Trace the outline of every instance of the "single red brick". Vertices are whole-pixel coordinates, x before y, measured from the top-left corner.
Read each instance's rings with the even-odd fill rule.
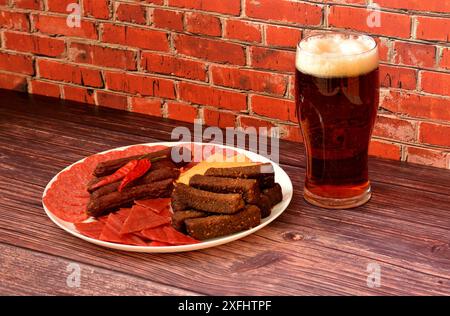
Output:
[[[100,46],[83,43],[71,43],[69,48],[68,55],[70,60],[79,63],[84,63],[107,67],[131,70],[136,70],[136,52],[131,50],[120,49]]]
[[[4,52],[0,52],[0,70],[4,70],[12,72],[25,74],[28,75],[34,75],[33,59],[30,55],[12,54]]]
[[[227,14],[232,15],[239,15],[241,8],[240,4],[240,0],[229,0],[225,1],[221,0],[169,0],[169,6],[176,7],[191,9],[196,9],[204,11],[209,11]]]
[[[302,31],[299,29],[286,27],[282,26],[278,26],[266,25],[266,41],[267,45],[274,46],[293,48],[295,48],[300,41],[302,37]]]
[[[102,35],[103,42],[118,44],[152,50],[163,51],[169,51],[169,43],[167,33],[160,31],[141,28],[126,26],[122,26],[110,24],[103,24],[103,37]]]
[[[95,104],[95,100],[94,95],[95,93],[93,89],[64,85],[63,84],[64,99],[70,101],[78,102],[93,105]]]
[[[389,91],[381,99],[380,106],[392,112],[420,118],[439,120],[450,121],[450,98],[436,97],[432,96],[420,95],[415,93],[403,92]]]
[[[30,23],[27,14],[23,13],[8,11],[0,10],[0,24],[2,28],[15,30],[20,31],[28,31],[30,26]]]
[[[125,92],[133,94],[140,94],[144,96],[155,96],[172,99],[175,98],[175,86],[174,81],[166,79],[143,76],[125,73],[111,72],[106,72],[105,77],[106,85],[108,89],[115,91]]]
[[[111,13],[110,0],[83,0],[83,5],[84,15],[87,16],[96,18],[101,19],[109,19]]]
[[[296,92],[295,79],[295,75],[289,75],[289,98],[294,100]]]
[[[440,61],[440,67],[443,68],[450,69],[450,49],[448,48],[444,48],[442,52],[442,55]]]
[[[208,126],[216,126],[222,128],[231,127],[235,127],[236,115],[232,112],[223,111],[219,111],[215,109],[207,108],[203,108],[203,114],[204,124]]]
[[[322,0],[321,2],[334,4],[338,3],[341,4],[356,4],[365,5],[367,4],[367,0]]]
[[[32,15],[35,27],[39,31],[43,33],[54,35],[61,35],[94,39],[98,39],[97,31],[94,23],[90,21],[82,20],[80,22],[80,27],[72,27],[68,26],[67,21],[67,17],[55,16],[48,16],[39,14]]]
[[[210,72],[212,76],[212,80],[215,85],[219,85],[229,87],[245,90],[250,90],[279,95],[284,95],[288,82],[287,76],[285,75],[271,73],[258,71],[220,66],[210,66]]]
[[[380,65],[380,81],[382,87],[386,87],[399,88],[413,90],[416,88],[417,76],[417,71],[414,69],[406,68],[395,66],[384,65]]]
[[[426,92],[443,95],[450,96],[450,73],[443,73],[427,71],[421,71],[421,89]]]
[[[121,21],[139,24],[146,24],[146,11],[144,6],[132,4],[123,3],[119,3],[116,9],[116,15],[117,19]]]
[[[154,53],[148,52],[143,52],[142,55],[142,63],[141,61],[142,68],[149,72],[153,72],[167,74],[190,79],[204,81],[206,80],[206,66],[204,63],[197,61],[181,58],[168,55],[162,55]]]
[[[281,139],[300,143],[303,143],[303,137],[302,132],[299,126],[297,125],[280,125],[281,135]]]
[[[442,168],[446,168],[446,163],[447,153],[440,151],[430,149],[414,147],[407,147],[407,156],[406,161],[411,163],[415,163],[419,164]]]
[[[254,113],[271,118],[278,119],[278,120],[298,122],[298,120],[296,117],[295,102],[291,100],[272,98],[264,96],[256,95],[251,95],[251,108]]]
[[[376,40],[378,46],[379,56],[380,60],[389,62],[390,60],[390,52],[389,39],[385,38],[378,38],[380,37],[374,39]]]
[[[224,63],[228,63],[238,65],[245,65],[245,51],[244,47],[238,44],[230,43],[222,41],[180,34],[175,37],[175,46],[177,51],[181,54],[195,57],[208,60],[213,62]]]
[[[65,50],[65,44],[64,40],[43,36],[36,35],[32,34],[20,33],[5,31],[4,34],[4,39],[5,47],[12,50],[33,53],[39,55],[54,57],[58,57],[64,54]]]
[[[68,14],[69,13],[74,13],[73,8],[69,8],[72,10],[68,10],[70,4],[78,4],[78,0],[47,0],[48,7],[48,11],[53,12],[64,13]]]
[[[388,143],[373,139],[370,144],[369,149],[369,155],[393,160],[400,160],[401,156],[401,146],[397,144],[393,143]]]
[[[152,4],[162,5],[164,4],[164,0],[141,0],[144,1],[145,3]]]
[[[188,122],[193,123],[193,122],[197,117],[197,108],[185,103],[175,102],[167,102],[167,117],[171,119]]]
[[[437,124],[432,123],[422,122],[419,128],[419,141],[422,143],[431,144],[433,145],[449,147],[450,145],[450,126]]]
[[[445,1],[439,0],[425,0],[427,1],[419,0],[377,0],[376,3],[384,8],[406,9],[410,10],[426,12],[428,11],[439,12],[450,13],[450,3]]]
[[[277,127],[271,121],[260,119],[255,117],[247,116],[241,116],[238,118],[240,126],[244,129],[252,128],[252,127],[256,129],[257,134],[266,134],[270,135],[272,130],[272,128]]]
[[[174,11],[155,8],[152,12],[152,22],[155,27],[160,28],[171,30],[179,31],[183,31],[183,13],[178,11]]]
[[[419,16],[417,18],[417,22],[416,37],[419,39],[441,41],[449,41],[450,37],[450,18],[443,18],[433,17]]]
[[[27,92],[27,77],[22,75],[12,74],[0,73],[0,89],[14,90],[17,91],[23,92]]]
[[[243,22],[245,21],[226,19],[225,37],[231,39],[249,42],[256,42],[260,43],[262,38],[261,31],[261,26],[258,24],[250,22]]]
[[[160,99],[151,99],[139,97],[133,97],[131,100],[131,111],[134,112],[153,116],[157,116],[162,117],[161,106],[162,103]]]
[[[100,106],[107,107],[122,110],[127,110],[128,106],[127,96],[96,90],[97,105]]]
[[[221,23],[220,19],[214,16],[195,12],[187,12],[185,15],[185,28],[188,32],[196,34],[200,34],[214,36],[221,36],[222,31],[221,30]]]
[[[234,110],[238,111],[242,110],[246,110],[247,107],[246,96],[243,94],[226,90],[219,89],[208,86],[200,85],[193,84],[188,82],[180,82],[179,89],[180,99],[197,104],[213,106],[220,108]]]
[[[245,7],[246,5],[246,15],[249,17],[265,20],[287,22],[305,25],[320,25],[322,20],[322,7],[315,4],[295,2],[290,0],[280,0],[276,1],[270,0],[260,0],[256,1],[252,0],[246,0]]]
[[[294,72],[295,68],[295,52],[287,51],[277,50],[261,47],[252,47],[250,51],[251,64],[254,68],[258,68],[288,72]]]
[[[396,41],[394,44],[394,63],[399,64],[403,64],[415,66],[420,67],[433,67],[435,63],[436,47],[431,45],[420,44],[403,42]]]
[[[392,139],[407,142],[411,142],[415,140],[416,128],[416,123],[393,117],[379,115],[376,121],[375,127],[373,132],[374,136]]]
[[[410,38],[411,26],[411,19],[409,15],[380,11],[374,12],[366,8],[362,8],[342,6],[331,6],[328,18],[329,25],[335,27],[348,29],[382,35],[406,38]],[[372,22],[371,16],[380,16],[379,24],[378,26],[375,18]]]
[[[40,77],[43,78],[59,81],[62,81],[82,85],[94,87],[103,87],[103,82],[100,70],[98,70],[87,68],[76,65],[67,64],[55,61],[47,60],[43,59],[39,59],[37,62]]]
[[[61,93],[60,86],[57,84],[47,82],[38,80],[31,80],[30,83],[30,93],[37,95],[41,95],[51,97],[59,98],[61,97]]]
[[[38,10],[43,9],[43,1],[41,0],[15,0],[14,2],[14,6],[15,8],[28,9]],[[4,1],[3,5],[5,5],[9,2],[7,1],[8,0]],[[1,5],[1,1],[0,3]]]

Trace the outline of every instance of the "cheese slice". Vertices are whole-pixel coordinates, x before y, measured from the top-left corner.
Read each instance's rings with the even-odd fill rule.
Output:
[[[181,174],[177,182],[189,185],[190,178],[194,175],[199,174],[204,175],[206,171],[210,168],[223,168],[238,167],[254,165],[259,163],[252,162],[249,158],[242,154],[238,154],[230,157],[225,157],[221,154],[214,154],[204,161],[199,163],[185,172]]]

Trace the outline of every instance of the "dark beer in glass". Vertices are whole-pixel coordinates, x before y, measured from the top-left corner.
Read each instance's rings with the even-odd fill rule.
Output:
[[[377,44],[370,36],[335,32],[313,35],[302,40],[297,47],[296,66],[296,104],[306,148],[307,162],[304,196],[307,201],[314,205],[333,209],[352,208],[366,203],[371,198],[371,190],[368,174],[368,150],[372,132],[377,113],[379,98],[379,64]]]

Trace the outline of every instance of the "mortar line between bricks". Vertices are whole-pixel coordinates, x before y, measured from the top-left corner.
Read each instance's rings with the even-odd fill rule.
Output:
[[[403,145],[411,147],[415,147],[425,149],[439,151],[445,153],[450,153],[450,149],[444,146],[435,145],[426,143],[416,142],[408,142],[396,139],[378,136],[372,136],[373,141],[374,140],[381,140],[395,144],[399,145]]]

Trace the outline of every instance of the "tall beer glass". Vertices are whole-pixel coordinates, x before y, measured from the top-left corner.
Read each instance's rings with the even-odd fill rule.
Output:
[[[307,164],[304,197],[310,203],[321,207],[335,209],[352,208],[366,203],[371,198],[371,189],[368,177],[368,150],[379,101],[379,61],[377,44],[371,37],[363,35],[333,32],[313,35],[302,40],[297,47],[296,66],[296,104],[306,148]]]

